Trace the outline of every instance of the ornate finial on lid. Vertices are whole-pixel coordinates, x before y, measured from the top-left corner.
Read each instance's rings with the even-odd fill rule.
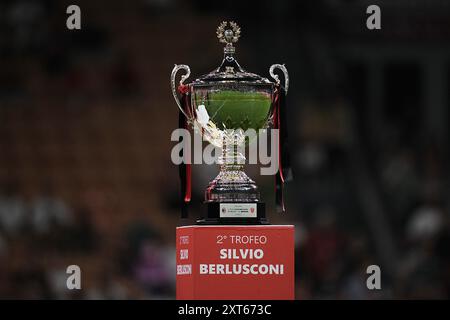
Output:
[[[233,45],[233,43],[237,42],[240,36],[241,30],[239,26],[234,21],[226,22],[228,21],[223,21],[218,27],[216,33],[218,38],[221,43],[225,43],[226,45],[224,49],[225,54],[226,53],[234,53],[235,49]]]

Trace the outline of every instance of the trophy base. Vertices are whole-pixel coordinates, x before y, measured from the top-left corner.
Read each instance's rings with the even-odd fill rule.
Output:
[[[265,209],[265,203],[259,202],[207,202],[207,213],[205,217],[197,220],[196,224],[199,225],[268,225],[269,223],[266,218]]]

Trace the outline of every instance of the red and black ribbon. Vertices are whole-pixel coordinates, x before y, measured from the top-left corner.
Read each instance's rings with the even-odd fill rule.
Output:
[[[188,205],[191,199],[191,164],[185,162],[189,162],[188,159],[184,159],[179,166],[179,174],[181,185],[181,218],[188,218]],[[191,114],[191,103],[189,85],[179,85],[178,90],[181,95],[181,105],[185,113],[190,116]],[[188,126],[188,120],[181,110],[179,112],[179,128],[189,129]],[[183,140],[184,146],[181,152],[180,156],[184,158],[184,150],[188,150],[191,146],[189,141]],[[180,137],[180,143],[183,138],[184,137]]]
[[[277,85],[273,96],[274,112],[274,128],[279,130],[278,141],[278,164],[279,168],[275,178],[275,198],[277,210],[279,212],[285,212],[284,197],[284,182],[292,180],[292,172],[290,162],[290,158],[288,140],[288,134],[286,122],[286,105],[285,100],[286,94],[285,90],[281,85]]]

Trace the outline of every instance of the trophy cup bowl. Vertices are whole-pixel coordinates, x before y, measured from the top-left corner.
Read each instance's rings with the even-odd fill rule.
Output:
[[[205,203],[260,203],[259,191],[254,181],[247,176],[243,170],[245,155],[240,151],[251,139],[248,134],[249,130],[257,134],[263,129],[269,128],[272,122],[274,106],[273,100],[275,91],[281,82],[273,70],[279,69],[283,72],[285,79],[285,93],[288,86],[288,74],[284,65],[276,64],[271,66],[269,72],[275,82],[270,81],[258,75],[243,70],[234,57],[235,48],[232,44],[238,41],[240,34],[240,29],[235,22],[222,22],[217,29],[217,36],[221,42],[225,44],[223,61],[218,68],[188,84],[184,84],[190,73],[190,68],[186,65],[175,65],[171,77],[172,92],[178,106],[192,128],[200,131],[206,140],[222,151],[218,159],[220,166],[220,171],[216,178],[210,182],[205,192]],[[186,73],[181,78],[178,88],[176,84],[176,75],[181,69]],[[182,101],[179,96],[181,92],[188,101]]]

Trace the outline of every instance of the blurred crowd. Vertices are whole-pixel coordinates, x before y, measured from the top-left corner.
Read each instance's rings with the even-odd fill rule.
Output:
[[[341,181],[329,182],[323,181],[348,169],[346,165],[333,168],[338,161],[330,148],[323,145],[317,145],[313,148],[307,146],[302,152],[302,157],[311,158],[305,166],[299,170],[305,188],[321,181],[322,186],[312,192],[300,193],[299,207],[303,207],[303,213],[298,221],[300,228],[296,228],[300,236],[297,247],[298,297],[308,298],[379,299],[448,299],[450,292],[449,272],[450,268],[450,222],[446,200],[442,193],[445,189],[444,173],[442,171],[443,158],[437,147],[427,147],[424,153],[420,148],[405,151],[400,144],[392,150],[384,148],[376,164],[376,169],[372,173],[382,195],[382,204],[387,207],[389,227],[392,231],[397,252],[392,270],[385,267],[375,247],[377,234],[370,233],[366,222],[361,221],[362,207],[349,207],[341,201],[355,203],[357,192],[351,188],[342,194],[346,187]],[[380,265],[382,277],[382,291],[369,291],[366,286],[367,266]],[[304,208],[306,200],[321,193],[325,194],[308,208]],[[336,197],[330,196],[330,185],[337,183],[332,193],[337,193]],[[338,197],[340,202],[333,202]]]
[[[205,1],[184,2],[172,0],[113,1],[106,7],[99,1],[79,1],[82,11],[82,31],[69,33],[65,27],[65,3],[48,0],[9,0],[0,2],[0,298],[101,299],[128,299],[174,298],[175,292],[175,264],[174,227],[179,224],[177,168],[170,163],[170,132],[177,126],[176,109],[170,93],[168,76],[173,64],[188,59],[205,74],[220,61],[220,48],[206,49],[207,43],[214,43],[214,28],[218,22],[235,13],[229,5],[215,5]],[[282,54],[277,45],[267,48],[267,37],[283,36],[289,53],[283,56],[291,72],[292,84],[288,100],[293,112],[289,120],[291,150],[295,181],[287,185],[287,215],[271,218],[275,222],[296,224],[296,294],[298,299],[371,299],[450,298],[450,222],[448,196],[447,145],[424,135],[419,138],[406,134],[401,120],[394,121],[387,139],[375,143],[363,135],[367,125],[358,117],[352,91],[345,89],[345,78],[334,65],[345,64],[327,51],[333,49],[333,32],[341,32],[339,28],[328,28],[307,15],[309,11],[323,13],[334,6],[327,1],[318,1],[316,5],[297,4],[303,22],[294,23],[297,14],[287,5],[270,12],[274,21],[286,14],[286,32],[279,32],[283,25],[263,33],[254,31],[265,26],[254,21],[254,6],[244,4],[239,19],[255,37],[248,36],[241,52],[251,70]],[[365,188],[377,195],[370,203],[382,209],[391,240],[389,250],[394,253],[393,259],[383,259],[380,236],[373,227],[379,219],[368,219]],[[66,287],[66,267],[72,264],[81,265],[83,290],[68,291]],[[379,265],[382,273],[382,290],[367,290],[367,265]],[[270,195],[273,185],[261,184],[262,193]],[[261,2],[259,13],[272,7],[269,2]],[[202,194],[203,185],[196,185],[195,195]],[[194,35],[178,42],[180,33]],[[336,23],[326,15],[321,19]]]
[[[33,198],[29,198],[17,192],[21,189],[11,183],[3,190],[0,199],[0,243],[1,279],[0,294],[1,298],[52,299],[83,298],[90,299],[169,298],[174,288],[174,249],[165,247],[156,230],[143,221],[130,221],[116,246],[111,244],[99,235],[92,221],[92,212],[86,207],[73,207],[57,196],[48,186],[44,186],[41,194]],[[80,264],[82,275],[82,292],[67,290],[66,281],[68,277],[67,267],[72,264]]]

